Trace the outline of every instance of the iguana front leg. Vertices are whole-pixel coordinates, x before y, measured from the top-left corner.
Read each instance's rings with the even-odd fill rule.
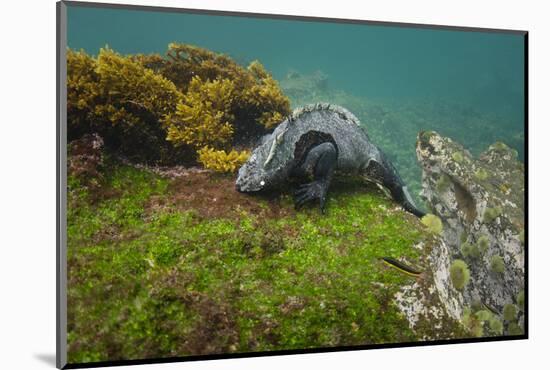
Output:
[[[298,173],[313,175],[314,181],[300,185],[295,193],[295,205],[297,209],[307,202],[315,199],[319,199],[321,212],[325,214],[326,195],[332,179],[333,173],[337,163],[337,150],[333,144],[326,142],[313,147],[308,153],[305,160],[300,168],[296,169]]]

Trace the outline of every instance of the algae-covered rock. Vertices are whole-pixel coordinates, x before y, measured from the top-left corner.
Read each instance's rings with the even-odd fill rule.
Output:
[[[420,220],[403,210],[376,187],[353,179],[335,180],[328,202],[327,214],[321,214],[315,206],[295,211],[291,196],[284,191],[276,195],[248,196],[234,190],[234,176],[193,170],[167,171],[108,162],[101,188],[84,191],[77,182],[70,181],[68,240],[69,359],[74,363],[88,359],[100,361],[115,357],[129,359],[148,357],[181,356],[234,352],[266,351],[420,341],[463,337],[467,335],[460,324],[462,295],[453,289],[448,272],[452,258],[439,236],[430,233]],[[395,264],[384,264],[384,256]]]
[[[441,218],[443,225],[443,237],[450,254],[455,258],[469,257],[466,260],[470,274],[470,282],[463,289],[462,294],[465,306],[480,302],[494,310],[496,315],[501,317],[505,305],[513,303],[518,295],[524,288],[524,247],[522,241],[524,226],[524,165],[516,159],[518,154],[501,142],[491,146],[476,159],[459,144],[434,132],[423,132],[418,135],[417,144],[417,156],[423,170],[423,188],[422,195],[433,213]],[[501,319],[494,318],[488,332],[497,335],[502,333]],[[442,176],[450,181],[450,185],[445,187],[440,186]],[[471,252],[476,247],[475,259]]]
[[[472,336],[460,323],[463,312],[462,308],[464,304],[462,296],[458,290],[454,289],[450,272],[452,260],[444,241],[439,237],[434,237],[416,245],[422,251],[421,255],[425,268],[422,276],[409,284],[403,285],[395,296],[396,303],[406,319],[411,330],[415,331],[418,336],[417,340],[436,340],[453,339]]]

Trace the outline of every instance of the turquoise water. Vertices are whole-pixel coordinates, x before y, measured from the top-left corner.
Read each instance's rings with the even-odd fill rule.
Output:
[[[68,42],[70,47],[95,53],[105,44],[122,53],[164,53],[169,42],[190,43],[228,54],[243,62],[258,59],[278,78],[282,78],[291,68],[306,73],[320,69],[329,76],[332,85],[360,95],[391,98],[426,96],[442,96],[471,100],[475,95],[498,109],[498,104],[510,104],[519,117],[523,117],[523,36],[510,34],[453,31],[336,23],[265,19],[128,10],[68,7]]]
[[[68,6],[68,45],[74,49],[83,49],[94,55],[106,45],[123,54],[142,53],[164,53],[170,42],[189,43],[227,54],[243,65],[257,58],[282,84],[292,70],[302,76],[311,76],[318,71],[327,76],[325,87],[307,97],[289,93],[293,106],[314,100],[329,100],[345,106],[356,114],[369,129],[373,138],[389,155],[405,178],[419,191],[420,170],[415,167],[414,146],[416,133],[421,130],[433,129],[451,137],[476,154],[498,139],[517,149],[522,159],[524,152],[524,41],[522,34],[425,29],[389,26],[205,15]]]

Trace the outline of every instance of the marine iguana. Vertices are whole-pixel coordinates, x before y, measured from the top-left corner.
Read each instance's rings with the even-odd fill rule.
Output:
[[[239,170],[235,188],[239,191],[247,193],[276,188],[292,179],[312,179],[312,181],[301,184],[294,193],[296,208],[315,199],[319,199],[321,212],[325,212],[327,192],[334,174],[342,173],[361,176],[367,180],[377,184],[406,210],[421,218],[425,213],[417,208],[395,168],[380,149],[372,143],[356,117],[343,107],[326,103],[318,103],[305,106],[296,110],[276,127],[272,133],[264,136],[259,146],[254,150],[246,163]]]

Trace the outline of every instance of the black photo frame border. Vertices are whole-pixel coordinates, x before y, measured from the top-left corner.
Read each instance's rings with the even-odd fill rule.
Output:
[[[214,10],[155,6],[75,1],[63,0],[56,3],[56,54],[57,58],[56,65],[56,179],[56,367],[60,369],[69,369],[148,364],[243,358],[331,352],[354,351],[370,349],[396,348],[456,344],[524,340],[529,338],[529,309],[528,272],[529,260],[528,193],[529,175],[528,84],[528,41],[529,31],[523,30],[499,29],[411,23],[377,21],[322,17]],[[129,10],[226,16],[336,23],[443,30],[513,34],[523,36],[524,44],[524,98],[525,190],[524,194],[525,220],[525,318],[523,335],[460,339],[394,343],[301,349],[220,354],[159,358],[120,360],[80,363],[67,363],[67,266],[66,206],[67,198],[67,139],[66,84],[67,80],[65,63],[67,42],[67,6],[78,7],[120,9]]]

